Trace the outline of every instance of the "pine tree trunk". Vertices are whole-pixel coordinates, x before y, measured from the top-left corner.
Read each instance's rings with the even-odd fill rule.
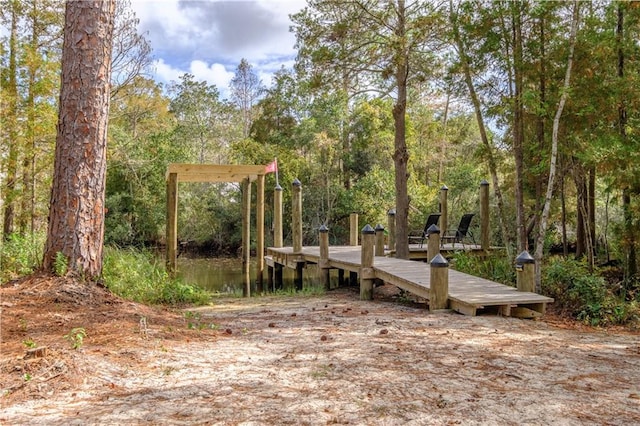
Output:
[[[402,46],[399,50],[396,73],[397,91],[397,100],[393,110],[395,133],[395,149],[393,157],[395,168],[396,212],[396,257],[402,259],[409,259],[408,235],[408,210],[409,204],[407,183],[408,179],[407,165],[409,154],[406,143],[406,115],[408,63],[408,56]],[[405,5],[404,0],[398,0],[398,21],[396,33],[398,40],[404,40],[406,28],[405,17]]]
[[[101,275],[104,228],[104,201],[105,193],[107,128],[110,93],[111,55],[114,18],[115,0],[69,1],[66,5],[62,67],[62,79],[54,169],[47,238],[44,255],[44,268],[51,271],[59,252],[66,258],[68,270],[88,279],[93,279]]]

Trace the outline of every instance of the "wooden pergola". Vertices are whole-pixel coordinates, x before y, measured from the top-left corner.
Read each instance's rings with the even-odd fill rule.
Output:
[[[265,165],[217,165],[172,163],[168,165],[167,176],[167,216],[166,239],[167,249],[166,253],[167,268],[172,274],[177,268],[177,233],[178,199],[178,182],[199,182],[220,183],[239,182],[242,186],[242,237],[244,292],[245,297],[250,297],[250,228],[251,206],[251,183],[257,181],[256,225],[257,231],[256,247],[257,257],[257,288],[262,288],[264,268],[264,241],[265,169]]]

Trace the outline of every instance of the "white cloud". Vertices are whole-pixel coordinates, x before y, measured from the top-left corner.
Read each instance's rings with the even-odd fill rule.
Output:
[[[228,92],[228,84],[241,60],[247,59],[265,85],[270,84],[273,73],[281,68],[293,66],[295,36],[289,32],[289,15],[302,9],[307,3],[303,0],[196,1],[188,0],[132,0],[132,5],[140,21],[139,30],[144,33],[151,43],[156,61],[156,79],[167,83],[190,71],[199,80],[204,80],[217,86],[224,98]]]
[[[234,77],[235,70],[228,71],[223,64],[215,63],[210,65],[200,60],[193,60],[187,70],[174,67],[166,63],[162,58],[154,62],[155,68],[156,80],[166,85],[172,82],[178,82],[180,77],[186,73],[190,73],[194,76],[196,81],[205,81],[210,85],[215,85],[220,93],[222,98],[227,98],[229,93],[229,81]]]

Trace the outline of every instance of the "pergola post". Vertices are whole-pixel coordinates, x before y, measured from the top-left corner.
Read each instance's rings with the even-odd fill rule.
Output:
[[[273,244],[275,248],[279,248],[283,247],[283,215],[282,194],[283,188],[278,184],[274,190],[274,219],[273,223],[274,231]]]
[[[250,297],[251,282],[250,279],[250,225],[251,208],[251,185],[249,179],[242,180],[242,209],[243,213],[242,218],[242,247],[243,265],[242,263],[244,285],[243,290],[243,297]]]
[[[264,291],[263,285],[263,281],[265,260],[264,255],[265,237],[264,226],[265,204],[265,196],[264,192],[265,188],[265,175],[258,175],[257,180],[256,209],[256,261],[257,265],[256,266],[257,272],[256,283],[257,291],[260,292]]]
[[[166,214],[167,218],[166,229],[166,263],[167,271],[171,274],[175,274],[177,267],[177,227],[178,205],[178,178],[177,173],[169,173],[168,177],[166,190],[167,194],[167,210]]]

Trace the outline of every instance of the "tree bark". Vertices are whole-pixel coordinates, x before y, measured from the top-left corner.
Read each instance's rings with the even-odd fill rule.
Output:
[[[405,45],[398,48],[396,69],[397,99],[393,109],[395,133],[395,149],[393,157],[395,166],[396,210],[396,257],[402,259],[409,259],[408,234],[408,210],[409,204],[407,183],[408,179],[407,165],[409,157],[409,153],[406,144],[406,115],[408,66],[408,58]],[[406,26],[405,19],[405,0],[398,0],[398,22],[396,30],[396,35],[399,42],[405,39]]]
[[[525,219],[524,204],[524,151],[524,106],[523,101],[524,81],[523,58],[522,21],[522,1],[514,1],[512,4],[512,28],[513,50],[514,59],[513,64],[515,93],[514,91],[513,106],[514,110],[513,119],[513,148],[515,163],[515,186],[516,220],[517,244],[518,252],[526,250],[528,245]]]
[[[114,20],[115,0],[93,0],[89,1],[71,1],[66,3],[63,51],[62,56],[62,80],[52,190],[51,195],[48,230],[43,263],[45,269],[52,270],[59,252],[66,258],[67,270],[88,279],[95,279],[101,274],[104,230],[104,212],[107,128],[110,93],[111,55]]]
[[[467,51],[460,35],[457,19],[457,15],[453,11],[453,1],[450,1],[451,16],[454,22],[452,23],[455,41],[458,48],[459,58],[463,69],[465,81],[473,106],[482,142],[485,147],[487,154],[487,160],[493,184],[494,192],[497,202],[499,216],[500,226],[504,243],[507,250],[507,256],[512,259],[512,239],[507,230],[504,208],[504,203],[498,177],[497,166],[492,147],[487,133],[479,98],[473,84]]]
[[[9,60],[8,81],[6,89],[7,93],[5,96],[8,98],[6,116],[7,134],[9,145],[9,150],[6,163],[6,169],[5,184],[3,196],[4,203],[3,220],[3,238],[7,239],[14,230],[15,202],[15,190],[17,178],[18,155],[19,149],[18,137],[19,133],[17,118],[18,99],[17,80],[17,59],[18,29],[19,11],[20,3],[15,0],[11,2],[11,28],[9,38]]]

